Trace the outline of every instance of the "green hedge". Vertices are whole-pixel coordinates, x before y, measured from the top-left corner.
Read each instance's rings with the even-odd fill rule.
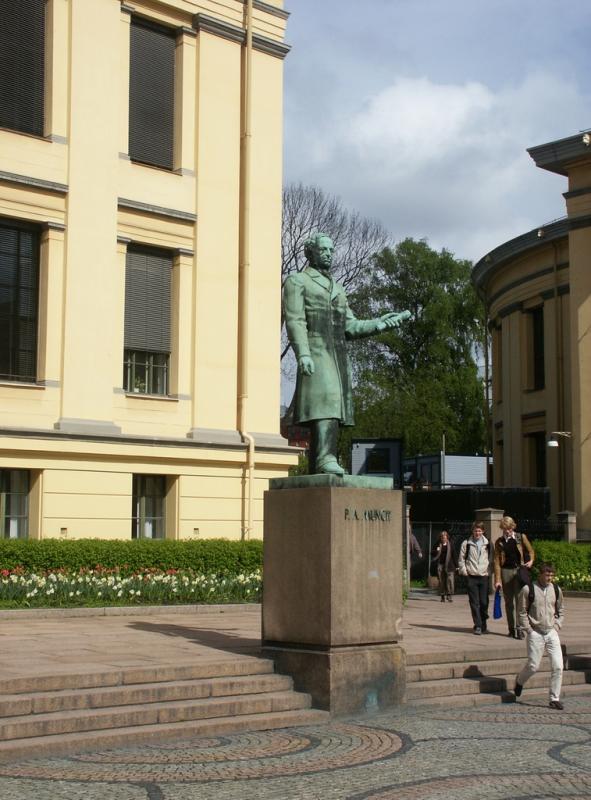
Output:
[[[532,544],[535,552],[535,559],[532,572],[537,577],[537,566],[544,562],[553,563],[556,569],[558,578],[572,574],[591,575],[591,544],[578,544],[561,541],[534,540]]]
[[[11,570],[20,567],[27,572],[38,572],[63,569],[78,571],[82,568],[92,569],[100,565],[106,568],[119,568],[123,574],[130,574],[142,569],[191,569],[202,574],[233,575],[246,574],[262,568],[262,540],[232,541],[220,539],[181,541],[163,540],[104,540],[92,539],[70,540],[46,539],[42,540],[0,540],[0,570],[5,569]]]

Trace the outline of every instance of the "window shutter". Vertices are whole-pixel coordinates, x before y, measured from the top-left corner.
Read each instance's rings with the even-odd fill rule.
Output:
[[[176,34],[173,30],[133,18],[131,25],[130,58],[129,137],[129,154],[131,159],[147,164],[172,169],[173,164],[174,107],[175,58]]]
[[[39,248],[39,230],[2,221],[0,225],[0,378],[9,380],[36,381],[38,294]]]
[[[125,311],[124,345],[125,349],[159,353],[170,353],[171,303],[171,284],[172,256],[169,252],[140,248],[128,248],[126,266]]]
[[[0,0],[0,127],[41,136],[44,134],[45,10],[46,0]]]

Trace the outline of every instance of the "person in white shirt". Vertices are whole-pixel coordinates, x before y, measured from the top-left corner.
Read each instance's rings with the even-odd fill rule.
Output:
[[[524,685],[538,669],[545,650],[548,654],[551,668],[549,702],[549,707],[561,711],[564,707],[560,700],[563,668],[563,660],[561,646],[557,630],[563,626],[564,608],[562,592],[553,581],[555,570],[553,564],[545,563],[541,564],[538,577],[531,587],[525,585],[520,593],[518,602],[520,627],[527,632],[527,662],[517,676],[514,691],[516,697],[520,697]]]

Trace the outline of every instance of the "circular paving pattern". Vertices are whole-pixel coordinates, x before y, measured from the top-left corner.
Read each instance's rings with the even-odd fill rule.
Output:
[[[17,767],[0,766],[0,776],[36,779],[91,782],[162,783],[204,782],[238,780],[306,774],[357,766],[395,756],[411,746],[396,732],[354,724],[336,723],[318,730],[311,728],[255,732],[217,738],[195,739],[167,746],[145,746],[127,750],[105,752],[39,762],[30,761]]]
[[[569,800],[589,800],[591,789],[591,776],[556,773],[541,774],[490,776],[485,780],[482,775],[447,778],[439,778],[434,781],[416,783],[408,787],[392,786],[348,797],[348,800],[434,800],[438,798],[459,797],[479,797],[483,800],[502,800],[508,798],[512,800],[557,800],[557,798],[569,798]]]
[[[591,800],[591,694],[569,697],[566,711],[557,713],[543,703],[493,704],[470,708],[402,707],[354,720],[329,722],[316,726],[215,736],[63,757],[0,765],[0,796],[1,800],[142,800],[310,800]]]

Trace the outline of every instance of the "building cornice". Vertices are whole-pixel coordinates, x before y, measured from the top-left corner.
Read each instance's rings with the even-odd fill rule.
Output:
[[[538,411],[530,412],[521,414],[521,420],[524,421],[534,419],[544,418],[546,414],[545,410],[540,410]]]
[[[508,283],[488,298],[489,305],[491,305],[506,293],[516,288],[532,281],[552,274],[556,271],[561,271],[569,267],[569,262],[561,262],[555,266],[549,266],[536,271]]]
[[[212,34],[240,44],[244,44],[246,40],[246,33],[244,29],[202,13],[194,14],[193,21],[193,27],[198,32],[204,32]],[[253,48],[258,51],[283,59],[290,50],[290,46],[264,36],[257,34],[253,34]]]
[[[578,197],[587,195],[591,193],[591,187],[582,187],[577,189],[571,190],[563,193],[563,197],[567,200]]]
[[[591,161],[591,134],[587,132],[581,132],[573,136],[529,148],[527,151],[538,167],[564,176],[568,175],[568,167],[580,161]]]
[[[60,194],[68,194],[68,185],[24,175],[0,171],[0,181],[18,185],[22,185],[33,188]]]
[[[277,7],[261,0],[253,0],[253,7],[256,9],[264,12],[271,15],[276,16],[284,20],[288,19],[291,13],[283,9]]]
[[[243,452],[248,448],[248,444],[242,442],[239,434],[235,431],[233,437],[227,438],[221,435],[207,437],[206,441],[190,438],[170,438],[123,434],[111,432],[111,425],[106,423],[104,432],[98,430],[90,431],[91,426],[87,424],[87,432],[81,427],[77,430],[58,429],[52,430],[0,427],[0,438],[13,437],[27,440],[70,441],[124,445],[177,448],[189,451],[208,449]],[[270,434],[256,434],[256,450],[260,453],[291,455],[299,453],[300,449],[287,445],[282,437]]]
[[[196,214],[180,210],[167,208],[119,197],[118,200],[118,207],[142,212],[184,221],[195,222],[197,218]]]
[[[472,271],[472,280],[478,291],[484,292],[490,280],[496,272],[510,260],[529,251],[544,247],[549,243],[566,237],[571,229],[572,221],[565,217],[539,227],[508,241],[491,251],[476,263]],[[587,224],[591,225],[591,218],[584,217],[588,220]]]

